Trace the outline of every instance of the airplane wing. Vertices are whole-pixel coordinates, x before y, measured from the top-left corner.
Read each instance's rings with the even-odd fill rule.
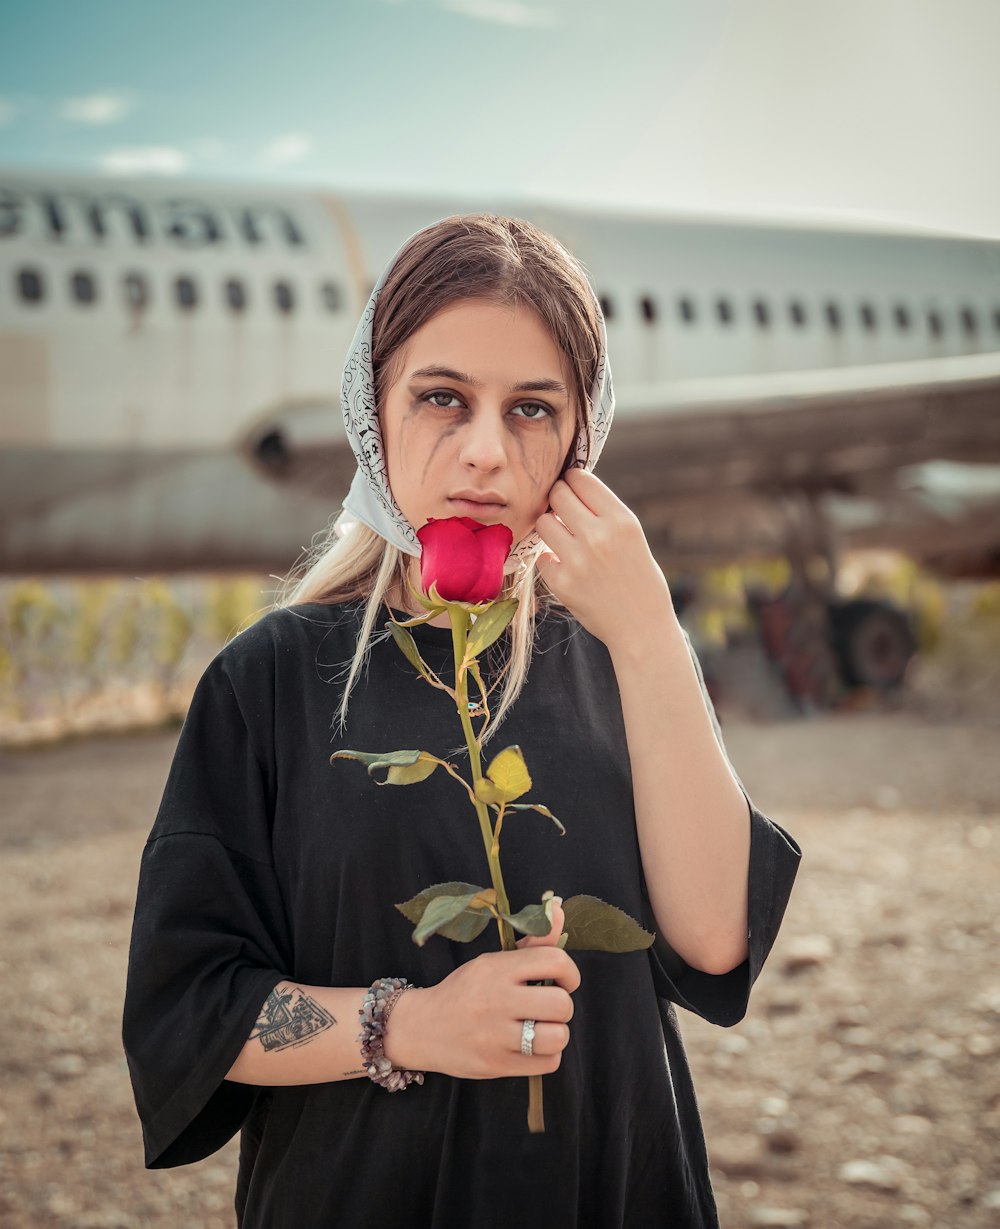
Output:
[[[724,489],[793,487],[849,489],[852,478],[933,460],[1000,460],[1000,352],[879,365],[676,382],[660,388],[629,387],[621,390],[625,411],[616,422],[600,464],[610,452],[609,468],[621,469],[622,497],[638,499],[667,490],[677,494]]]
[[[714,496],[724,491],[770,491],[795,488],[852,490],[852,480],[933,460],[1000,461],[1000,352],[859,367],[616,386],[615,420],[597,471],[630,507],[666,496]],[[338,404],[308,402],[294,405],[258,422],[242,442],[243,452],[269,477],[332,499],[343,493],[354,469]]]

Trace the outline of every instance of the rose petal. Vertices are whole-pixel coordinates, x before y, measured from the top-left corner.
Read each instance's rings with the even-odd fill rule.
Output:
[[[476,584],[481,572],[481,554],[472,529],[461,522],[465,519],[456,517],[430,521],[416,533],[422,546],[421,561],[421,584],[425,593],[429,591],[432,584],[436,582],[438,592],[443,599],[451,601],[468,601],[467,595]]]
[[[469,517],[462,516],[440,519],[432,518],[416,532],[421,545],[421,583],[425,594],[436,581],[438,594],[444,599],[450,601],[485,602],[495,599],[502,587],[504,566],[513,538],[512,531],[504,524],[486,525]]]
[[[475,587],[475,596],[468,600],[482,602],[494,600],[500,592],[503,582],[503,568],[510,550],[513,538],[512,532],[506,525],[500,524],[481,526],[476,535],[476,543],[480,550],[481,566]]]

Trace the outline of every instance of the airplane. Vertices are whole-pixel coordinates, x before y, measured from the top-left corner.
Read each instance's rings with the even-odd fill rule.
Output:
[[[0,168],[0,575],[278,569],[283,575],[338,512],[356,466],[343,426],[339,395],[345,354],[378,272],[407,235],[451,213],[485,210],[523,217],[551,232],[581,260],[602,303],[616,395],[615,421],[599,464],[600,477],[635,511],[663,568],[694,569],[733,559],[785,555],[799,595],[819,592],[841,677],[852,685],[899,686],[915,645],[905,616],[885,603],[844,603],[834,589],[839,554],[857,543],[899,549],[945,575],[1000,576],[1000,240],[901,228],[655,213],[470,195],[445,197]]]

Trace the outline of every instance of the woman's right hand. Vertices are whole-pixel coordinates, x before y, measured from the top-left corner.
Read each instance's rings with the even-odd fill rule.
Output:
[[[568,1025],[574,1011],[571,995],[581,984],[579,969],[572,957],[557,946],[565,918],[560,897],[553,900],[551,932],[545,936],[528,936],[518,941],[515,950],[484,953],[461,965],[439,984],[406,992],[395,1005],[386,1034],[386,1053],[394,1065],[447,1074],[458,1078],[479,1079],[546,1074],[557,1070],[570,1036]],[[522,1021],[528,1017],[536,1020],[532,1057],[521,1055]],[[527,984],[551,978],[557,983],[551,986]],[[393,1026],[398,1026],[397,1045],[393,1045]]]

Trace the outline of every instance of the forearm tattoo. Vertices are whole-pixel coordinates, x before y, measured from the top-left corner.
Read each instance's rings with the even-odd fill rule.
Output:
[[[250,1035],[250,1040],[257,1038],[266,1052],[292,1048],[306,1043],[313,1037],[337,1023],[334,1016],[296,987],[286,988],[277,985],[269,995]]]

